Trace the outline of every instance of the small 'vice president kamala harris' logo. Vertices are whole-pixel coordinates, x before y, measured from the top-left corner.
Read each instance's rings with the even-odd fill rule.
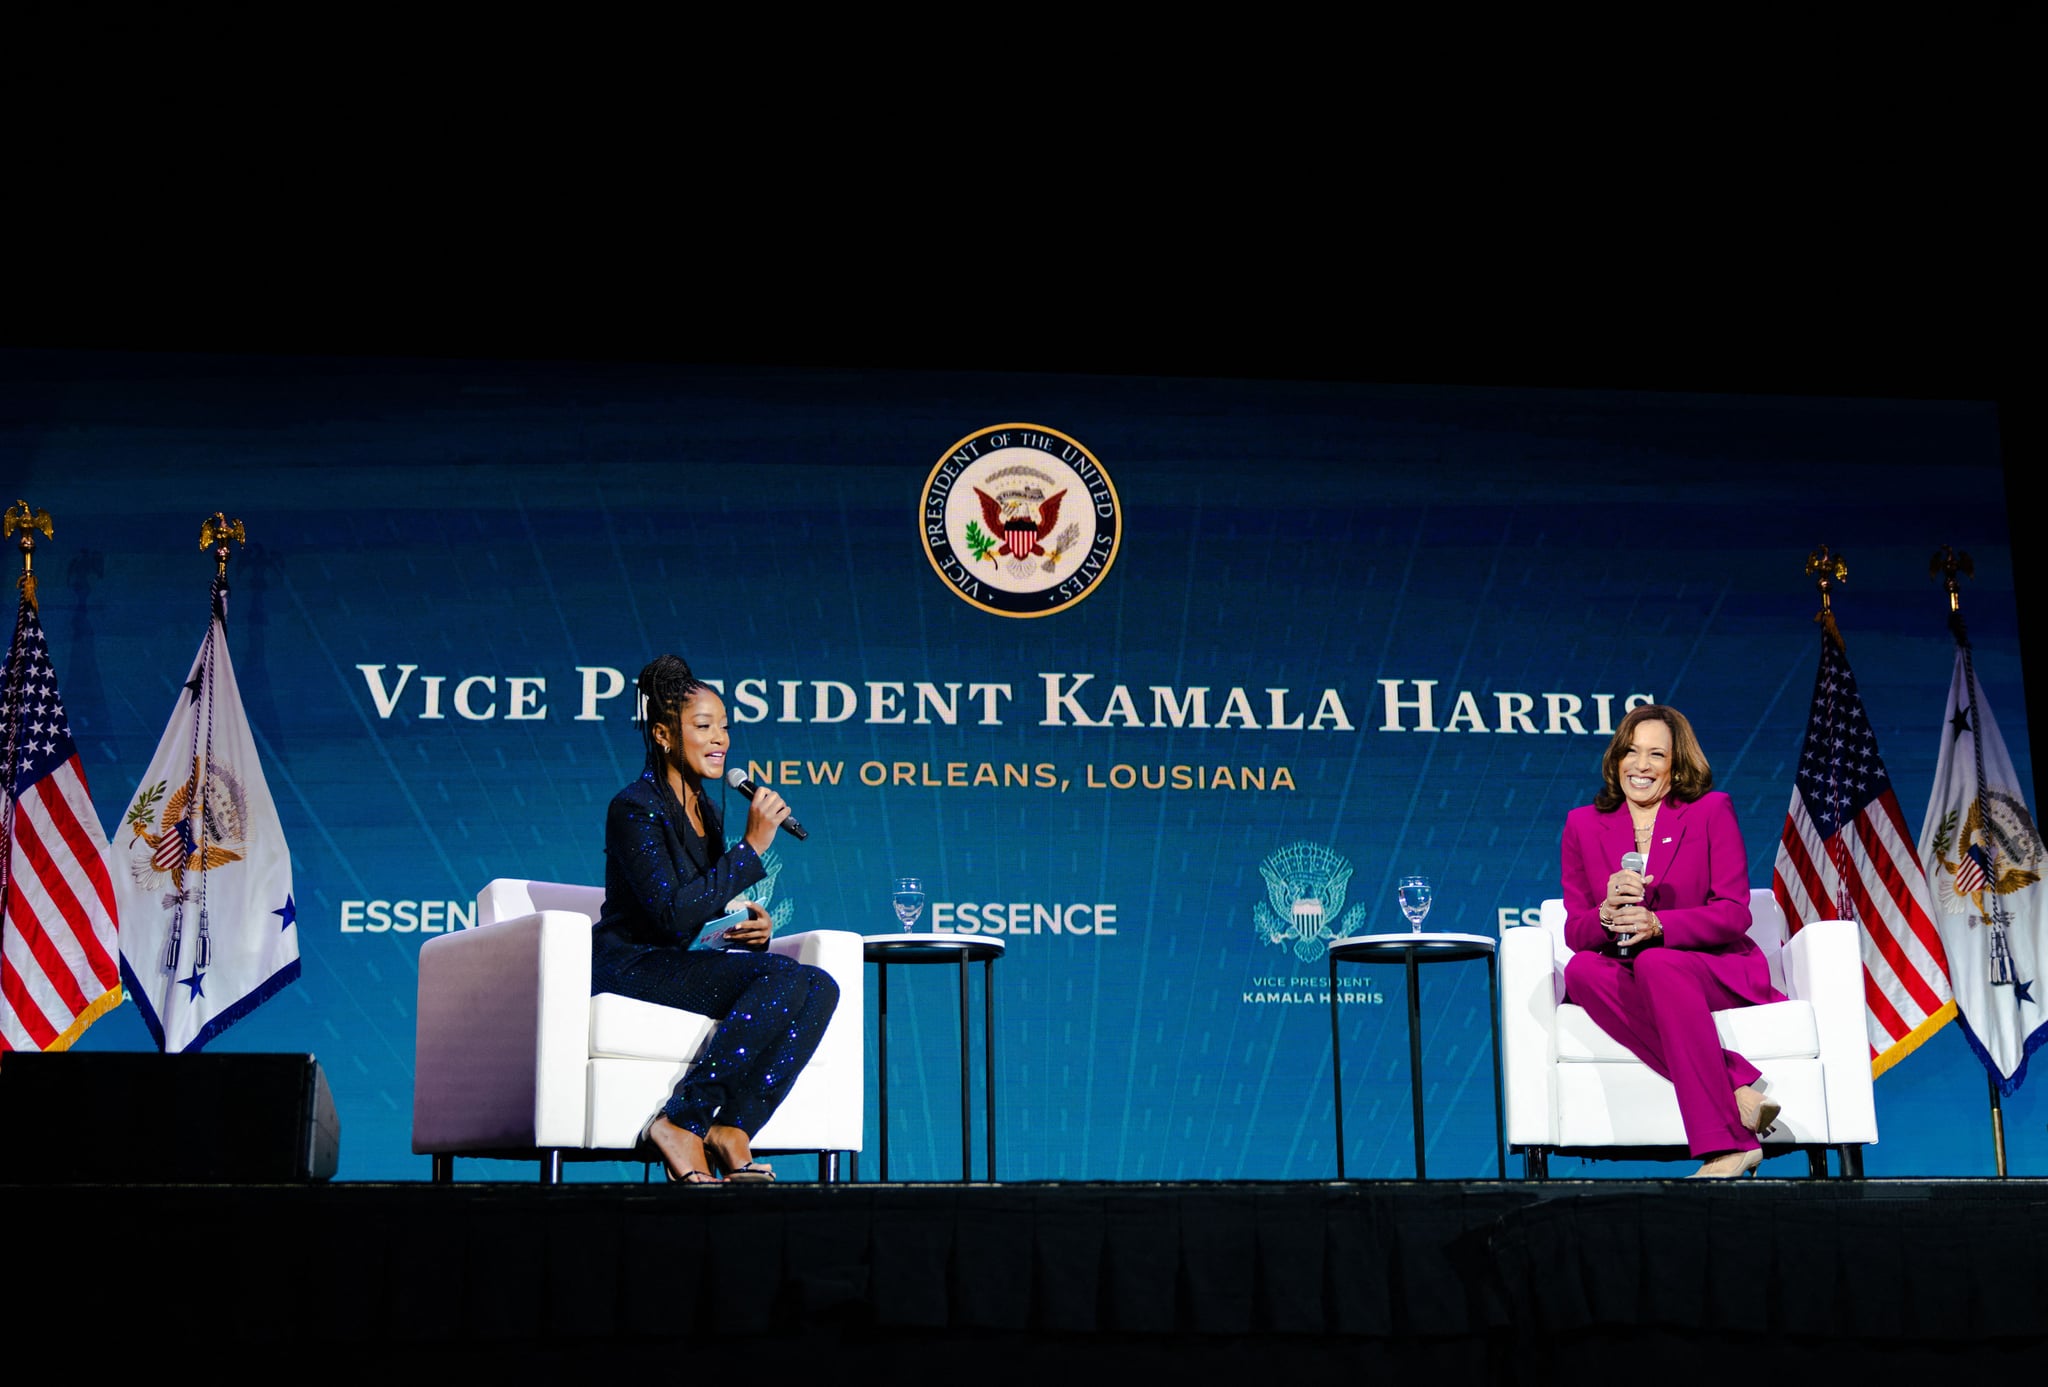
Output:
[[[1121,512],[1115,488],[1094,455],[1071,436],[1038,424],[994,425],[964,437],[947,450],[929,475],[920,504],[920,535],[929,562],[956,595],[979,609],[1006,617],[1033,618],[1065,609],[1092,593],[1114,563],[1121,537]]]
[[[1305,841],[1277,849],[1258,868],[1267,886],[1267,900],[1256,903],[1253,914],[1256,933],[1266,943],[1288,947],[1301,962],[1313,962],[1324,957],[1331,942],[1348,937],[1365,922],[1365,908],[1355,903],[1347,913],[1344,909],[1348,884],[1354,871],[1349,861],[1330,848]]]

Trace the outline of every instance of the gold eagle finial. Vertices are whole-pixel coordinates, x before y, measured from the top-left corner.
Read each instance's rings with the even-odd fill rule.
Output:
[[[1843,644],[1831,610],[1831,589],[1833,585],[1847,583],[1847,566],[1843,558],[1824,543],[1808,556],[1805,567],[1806,576],[1815,579],[1823,606],[1814,619],[1839,649]]]
[[[216,512],[202,523],[199,548],[203,549],[212,548],[218,565],[217,576],[224,578],[230,553],[230,542],[246,545],[246,533],[242,520],[228,521],[223,512]]]
[[[14,535],[18,529],[21,535],[16,544],[22,555],[23,567],[17,586],[32,607],[37,606],[36,583],[32,570],[33,553],[35,548],[34,533],[39,530],[47,538],[53,538],[53,526],[48,510],[38,508],[31,510],[26,500],[17,500],[15,507],[6,511],[0,525],[0,538]]]
[[[1960,610],[1960,586],[1957,577],[1974,577],[1974,566],[1970,555],[1944,543],[1930,558],[1930,577],[1942,582],[1949,599],[1949,626],[1959,645],[1968,646],[1967,629]]]
[[[32,511],[26,500],[18,500],[15,507],[5,512],[4,529],[0,529],[0,537],[11,536],[19,526],[40,531],[45,537],[53,537],[52,521],[46,509],[37,508]]]

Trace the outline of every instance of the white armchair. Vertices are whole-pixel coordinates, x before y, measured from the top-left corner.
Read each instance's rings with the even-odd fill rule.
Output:
[[[1602,1031],[1583,1008],[1564,1000],[1564,906],[1556,899],[1543,902],[1540,927],[1504,930],[1501,951],[1503,1077],[1507,1142],[1524,1156],[1528,1178],[1545,1178],[1549,1153],[1608,1159],[1682,1159],[1688,1154],[1674,1088]],[[1826,1174],[1826,1148],[1837,1147],[1845,1174],[1861,1174],[1861,1146],[1877,1141],[1858,925],[1843,921],[1815,921],[1788,938],[1784,918],[1770,890],[1752,890],[1750,937],[1764,949],[1773,984],[1790,999],[1785,1002],[1720,1011],[1714,1015],[1724,1045],[1744,1055],[1761,1070],[1783,1111],[1764,1150],[1804,1149],[1814,1175]]]
[[[617,1160],[635,1159],[640,1130],[702,1053],[717,1024],[704,1016],[612,994],[591,996],[591,931],[605,895],[600,888],[500,878],[479,893],[475,927],[430,940],[419,954],[413,1151],[433,1156],[433,1179],[451,1180],[454,1155],[540,1160],[542,1182],[555,1184],[565,1155]],[[821,1179],[837,1178],[837,1153],[862,1149],[864,1110],[863,956],[860,935],[844,931],[815,931],[774,938],[769,950],[826,969],[840,987],[840,1001],[819,1047],[769,1121],[752,1137],[756,1153],[818,1152]]]

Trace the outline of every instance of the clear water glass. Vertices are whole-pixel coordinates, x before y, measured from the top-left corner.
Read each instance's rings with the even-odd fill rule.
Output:
[[[1412,932],[1421,932],[1432,903],[1432,890],[1430,880],[1421,876],[1407,876],[1400,879],[1397,889],[1397,895],[1401,911],[1410,923]]]
[[[915,877],[895,878],[891,899],[894,911],[904,931],[908,932],[913,930],[923,911],[926,901],[926,894],[921,880]]]

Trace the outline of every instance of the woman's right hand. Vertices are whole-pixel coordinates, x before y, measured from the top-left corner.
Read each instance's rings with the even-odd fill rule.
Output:
[[[1656,879],[1653,875],[1644,875],[1626,868],[1611,875],[1604,904],[1609,912],[1629,905],[1640,904],[1645,897],[1648,884]]]
[[[780,795],[769,787],[758,787],[750,802],[744,839],[760,854],[765,854],[772,845],[779,827],[790,815],[790,808]]]

